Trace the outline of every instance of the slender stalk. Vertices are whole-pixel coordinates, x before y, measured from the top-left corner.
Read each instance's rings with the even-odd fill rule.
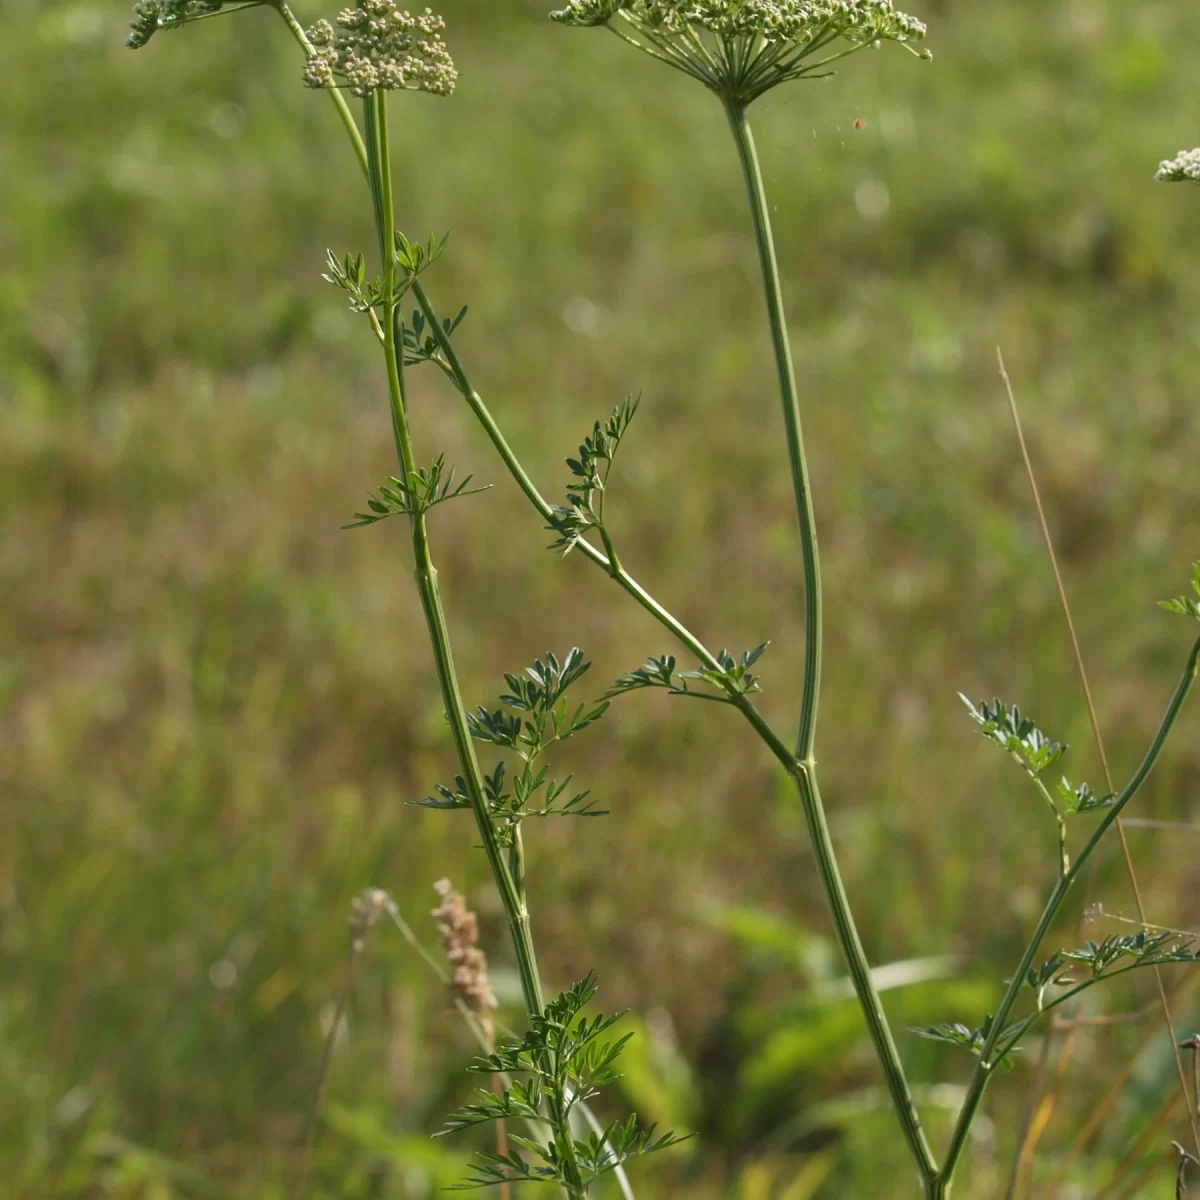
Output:
[[[488,808],[486,793],[455,671],[448,630],[429,542],[425,513],[417,511],[410,515],[416,581],[434,654],[440,688],[471,806],[508,920],[527,1009],[532,1016],[542,1015],[545,1004],[531,931],[522,871],[515,873],[520,859],[519,843],[509,864],[504,858]],[[393,202],[385,93],[375,92],[367,102],[367,140],[369,174],[380,226],[380,242],[384,248],[384,293],[388,298],[383,325],[390,397],[397,454],[406,479],[411,479],[416,469],[406,409],[398,301],[396,297]],[[586,1190],[570,1135],[558,1139],[569,1200],[585,1200]],[[556,1104],[551,1114],[555,1131],[568,1131],[565,1112]]]
[[[822,646],[822,603],[820,564],[808,469],[803,442],[799,404],[784,311],[781,286],[763,180],[745,107],[735,101],[725,100],[725,108],[739,156],[748,195],[766,298],[770,329],[779,382],[795,501],[800,529],[804,570],[805,610],[805,658],[802,702],[796,756],[803,761],[813,757],[820,685]]]
[[[952,1178],[972,1121],[988,1082],[997,1065],[993,1060],[1005,1025],[1022,988],[1027,974],[1068,892],[1104,835],[1136,794],[1156,763],[1168,736],[1194,683],[1200,663],[1200,638],[1193,645],[1179,683],[1146,756],[1130,781],[1095,829],[1068,872],[1057,881],[1034,932],[1011,979],[1004,997],[994,1017],[991,1032],[984,1045],[968,1086],[967,1095],[957,1120],[940,1174],[947,1184]]]
[[[504,908],[516,956],[527,1012],[541,1016],[545,1005],[526,903],[520,830],[516,830],[510,865],[506,862],[488,811],[486,794],[457,679],[424,513],[417,513],[410,518],[417,585],[435,659],[442,697],[476,822]],[[389,298],[382,325],[392,423],[398,460],[407,480],[416,468],[407,416],[398,305],[395,299],[394,211],[385,96],[378,92],[364,104],[365,139],[344,97],[335,89],[327,89],[371,190],[384,272],[385,293]],[[488,416],[507,465],[546,518],[551,511],[531,483]],[[569,1178],[569,1200],[582,1200],[587,1195],[569,1135],[561,1148]],[[313,53],[312,43],[284,0],[274,5],[307,57]],[[413,281],[413,292],[446,349],[451,347],[418,279]],[[621,1188],[626,1195],[633,1195],[621,1169]],[[565,1114],[556,1114],[558,1128],[566,1129]],[[604,558],[588,546],[594,557]],[[465,395],[473,392],[465,383]]]
[[[814,751],[822,661],[822,595],[819,553],[812,496],[802,432],[798,395],[787,330],[780,279],[763,181],[745,105],[728,98],[723,102],[737,148],[747,191],[764,288],[782,405],[804,566],[805,616],[805,657],[803,690],[793,774],[840,945],[910,1151],[926,1185],[938,1176],[938,1167],[926,1138],[888,1021],[873,981],[836,860],[818,784]]]
[[[392,908],[388,914],[405,940],[444,986],[449,987],[451,980],[444,967],[420,941],[411,928],[396,909]],[[455,997],[454,1002],[456,1008],[483,1051],[488,1055],[495,1050],[494,1038],[490,1038],[478,1018],[460,997]],[[576,1094],[574,1101],[574,1109],[578,1110],[586,1124],[598,1135],[604,1134],[605,1129],[586,1102]],[[624,1167],[617,1164],[612,1172],[616,1179],[624,1200],[637,1200]],[[508,1076],[502,1074],[497,1077],[508,1087],[510,1082]],[[510,1036],[516,1036],[501,1024],[500,1029]]]
[[[927,1189],[938,1176],[938,1167],[925,1135],[898,1051],[860,940],[838,866],[819,790],[814,763],[797,765],[793,772],[818,869],[835,926],[839,943],[877,1054],[893,1104],[911,1153]]]
[[[410,519],[416,582],[433,651],[442,698],[471,807],[500,896],[512,938],[527,1010],[537,1016],[544,1011],[544,999],[531,935],[529,915],[523,891],[518,888],[507,865],[489,813],[481,771],[476,755],[457,678],[424,513],[414,513]],[[388,145],[387,111],[382,93],[375,93],[366,103],[368,173],[376,208],[383,253],[384,291],[389,300],[382,323],[394,438],[398,458],[406,479],[417,470],[407,418],[401,348],[397,338],[393,202]]]
[[[456,675],[448,630],[431,551],[424,512],[410,514],[416,582],[429,635],[444,705],[471,807],[505,912],[516,956],[525,1004],[530,1015],[541,1016],[545,1007],[524,888],[523,854],[518,828],[509,861],[505,861],[488,808],[486,793]],[[407,416],[399,304],[396,299],[395,223],[385,94],[376,92],[364,102],[365,138],[343,96],[335,89],[327,89],[352,145],[371,192],[384,275],[384,294],[388,297],[383,322],[374,322],[382,337],[388,376],[390,408],[397,456],[406,480],[417,470]],[[569,1200],[585,1200],[587,1194],[570,1135],[560,1139]],[[284,0],[274,4],[307,57],[314,53],[312,43]],[[413,289],[423,310],[431,311],[420,280],[413,280]],[[565,1113],[553,1113],[556,1129],[568,1130]],[[512,455],[510,469],[525,477]],[[446,337],[437,318],[431,321],[439,335]],[[623,1192],[632,1194],[621,1171]],[[542,508],[549,509],[529,484]]]
[[[1121,795],[1105,813],[1091,837],[1077,857],[1071,874],[1077,877],[1081,868],[1109,828],[1121,815],[1123,810],[1152,770],[1200,669],[1200,640],[1197,640],[1190,653],[1183,674],[1150,749],[1133,778]]]
[[[938,1170],[923,1131],[901,1062],[852,919],[820,799],[813,761],[802,766],[746,696],[740,696],[733,702],[795,782],[817,851],[817,860],[850,972],[910,1148],[928,1187]],[[553,512],[530,478],[470,380],[419,279],[414,282],[412,291],[432,330],[458,388],[522,492],[543,518],[549,520]],[[579,551],[609,574],[620,587],[710,668],[720,667],[714,654],[635,580],[619,563],[586,542],[580,542]],[[806,654],[805,696],[812,695],[812,701],[806,703],[800,745],[815,733],[816,690],[819,685],[820,651],[820,599],[818,587],[808,602],[806,614],[807,643],[816,650]],[[367,150],[343,97],[334,90],[329,95],[342,116],[366,170]],[[394,332],[389,332],[389,376],[397,375],[392,411],[403,411],[402,372],[395,350]],[[467,730],[467,750],[475,769],[472,773],[460,751],[473,808],[477,791],[482,796],[482,781]],[[788,444],[799,449],[798,460],[804,498],[808,498],[807,471],[804,460],[793,384],[791,392],[796,438]],[[816,540],[812,522],[802,520],[806,550],[806,565],[811,560],[814,570],[806,570],[806,589],[816,574]],[[437,627],[440,607],[434,570],[431,587],[422,587],[422,605],[432,599],[432,630]],[[515,946],[528,937],[528,915],[520,919],[521,904],[510,921]],[[485,848],[505,900],[501,875],[504,865],[496,846],[494,856],[485,834]],[[288,25],[304,46],[307,40],[292,18]],[[784,334],[782,349],[790,380],[790,355]],[[770,262],[778,295],[778,276],[771,247]],[[443,691],[449,714],[462,705],[451,703]],[[387,321],[387,331],[394,330],[394,320]],[[440,640],[433,635],[436,655]],[[533,949],[530,941],[527,954],[532,960]],[[511,887],[512,876],[503,872]],[[453,681],[453,665],[450,661],[450,677]],[[536,981],[536,963],[531,977]],[[506,899],[506,915],[511,911]],[[518,961],[524,962],[518,948]]]

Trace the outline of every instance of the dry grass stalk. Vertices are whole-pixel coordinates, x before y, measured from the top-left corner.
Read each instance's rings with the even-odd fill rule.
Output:
[[[293,1194],[294,1200],[300,1200],[306,1188],[312,1165],[312,1150],[316,1126],[326,1093],[334,1048],[369,932],[383,916],[394,913],[397,907],[386,891],[376,888],[368,888],[353,900],[350,922],[351,936],[349,959],[338,994],[334,1014],[325,1038],[317,1084],[306,1127],[299,1174]]]
[[[437,919],[444,952],[451,965],[449,985],[456,1000],[474,1016],[478,1023],[488,1052],[495,1050],[495,1036],[492,1015],[498,1004],[490,983],[486,953],[478,946],[478,923],[476,915],[467,905],[463,896],[454,890],[448,879],[442,879],[433,884],[442,901],[432,915]],[[507,1153],[506,1123],[500,1119],[496,1124],[497,1153],[502,1156]],[[501,1200],[508,1200],[510,1193],[509,1183],[502,1183],[500,1187]]]

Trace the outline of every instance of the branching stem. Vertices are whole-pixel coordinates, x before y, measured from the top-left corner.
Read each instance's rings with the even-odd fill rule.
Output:
[[[938,1169],[924,1134],[899,1055],[858,936],[838,867],[820,796],[814,759],[792,752],[749,699],[741,694],[729,698],[794,782],[813,842],[819,869],[843,952],[905,1134],[924,1181],[934,1179]],[[547,522],[553,511],[530,479],[479,394],[473,388],[457,352],[418,280],[412,290],[446,361],[456,385],[524,495]],[[607,573],[635,601],[669,631],[707,667],[720,669],[716,655],[636,581],[612,554],[606,555],[585,541],[578,542],[578,550]],[[819,685],[820,596],[808,607],[808,630],[816,645],[806,658],[806,693]],[[805,705],[801,745],[815,733],[815,690],[812,701]],[[817,568],[815,530],[802,514],[801,525],[813,566]],[[797,411],[795,426],[797,457],[806,480]],[[806,571],[806,591],[813,574]],[[785,336],[783,351],[790,366]],[[802,494],[808,495],[806,482]]]
[[[766,298],[770,330],[779,383],[795,502],[800,529],[804,572],[805,610],[805,654],[803,691],[796,754],[801,761],[813,758],[820,686],[822,649],[822,599],[820,565],[813,505],[802,432],[799,401],[786,324],[781,285],[762,175],[745,106],[726,100],[725,108],[738,152],[749,201]]]
[[[479,833],[501,898],[515,950],[526,1007],[531,1014],[540,1016],[545,1006],[532,939],[525,896],[508,867],[493,824],[457,678],[424,513],[410,513],[415,578],[432,647],[443,703]],[[383,330],[393,430],[400,467],[406,479],[412,478],[416,468],[407,416],[401,348],[397,334],[395,287],[396,270],[392,190],[388,145],[387,110],[382,92],[376,92],[364,102],[368,172],[384,254],[384,291],[387,301]]]
[[[440,689],[472,811],[505,912],[516,957],[527,1011],[532,1016],[542,1016],[545,1003],[534,947],[524,885],[523,856],[517,839],[511,860],[506,861],[492,818],[456,673],[424,512],[411,512],[410,519],[416,582],[434,655]],[[377,91],[365,101],[368,176],[376,209],[381,247],[384,255],[385,337],[384,345],[397,456],[406,481],[416,473],[406,405],[396,279],[395,229],[385,93]],[[569,1200],[585,1200],[586,1192],[566,1114],[558,1109],[550,1113]]]
[[[1137,771],[1115,802],[1106,812],[1070,868],[1057,882],[993,1020],[991,1032],[982,1049],[957,1120],[940,1174],[948,1185],[965,1144],[968,1133],[984,1091],[996,1066],[994,1059],[1000,1037],[1034,960],[1070,889],[1105,834],[1137,792],[1154,767],[1170,732],[1194,683],[1200,663],[1200,638],[1193,646],[1181,678],[1151,746]]]
[[[724,103],[743,171],[753,220],[778,375],[802,547],[805,595],[805,669],[796,751],[792,752],[745,694],[728,697],[795,783],[843,953],[927,1200],[947,1200],[955,1169],[994,1066],[1001,1036],[1026,975],[1067,894],[1102,837],[1136,793],[1154,765],[1195,678],[1200,660],[1200,640],[1194,645],[1183,676],[1145,760],[1115,804],[1109,809],[1072,865],[1062,855],[1058,879],[995,1018],[958,1116],[944,1163],[939,1168],[926,1139],[905,1073],[858,935],[835,856],[817,780],[814,747],[821,672],[822,614],[819,556],[812,500],[779,276],[761,171],[744,105],[728,99]],[[416,579],[434,652],[442,694],[473,811],[510,927],[528,1010],[539,1014],[545,1009],[523,891],[498,844],[455,673],[447,628],[423,515],[411,516]],[[397,454],[407,477],[415,468],[407,421],[398,315],[394,293],[395,265],[390,174],[387,170],[387,116],[381,102],[367,109],[365,140],[342,94],[328,91],[372,190],[380,233],[389,306],[382,329]],[[533,483],[471,382],[419,279],[410,288],[438,344],[444,367],[527,500],[548,523],[554,512]],[[606,534],[602,533],[605,552],[581,539],[576,547],[709,668],[720,669],[719,661],[706,645],[638,583],[620,563]],[[284,0],[274,4],[307,55],[313,48]],[[572,1196],[585,1194],[581,1186],[567,1186]]]

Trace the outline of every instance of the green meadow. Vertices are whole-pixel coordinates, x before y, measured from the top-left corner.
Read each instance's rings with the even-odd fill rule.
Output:
[[[298,53],[274,13],[252,11],[122,49],[128,6],[115,0],[0,0],[8,56],[0,97],[0,1196],[17,1200],[284,1200],[289,1197],[348,950],[350,903],[367,886],[387,888],[418,938],[436,952],[434,881],[448,876],[477,910],[504,1021],[519,1025],[522,1001],[504,922],[470,815],[409,806],[456,771],[401,522],[342,530],[396,464],[377,350],[323,273],[325,252],[371,251],[370,204],[331,105],[301,84]],[[821,761],[830,822],[870,961],[896,965],[884,999],[935,1145],[946,1141],[972,1058],[901,1032],[909,1025],[980,1021],[997,1004],[1055,876],[1055,828],[1036,792],[979,737],[956,693],[1015,700],[1070,749],[1071,778],[1104,779],[996,361],[999,346],[1012,377],[1118,787],[1142,760],[1186,658],[1189,632],[1155,605],[1185,588],[1200,541],[1200,190],[1153,183],[1157,161],[1199,141],[1200,8],[1173,0],[911,0],[929,26],[930,63],[889,47],[848,59],[835,78],[780,87],[751,109],[776,227],[822,542],[827,603]],[[717,101],[607,34],[553,26],[534,0],[442,4],[461,81],[453,98],[403,95],[392,104],[399,221],[408,236],[451,235],[423,282],[441,311],[470,307],[455,344],[541,490],[559,501],[578,442],[629,393],[643,394],[609,509],[627,567],[712,646],[772,645],[761,661],[763,711],[786,730],[798,708],[803,658],[802,575],[760,283],[737,161]],[[783,776],[735,713],[641,691],[558,758],[611,816],[539,824],[527,835],[531,905],[544,977],[554,990],[596,970],[603,1010],[629,1009],[625,1074],[605,1104],[697,1137],[633,1169],[639,1200],[887,1200],[915,1195],[914,1175],[834,942],[803,823]],[[1188,1123],[1150,974],[1087,993],[1073,1029],[1034,1039],[984,1099],[954,1200],[1005,1197],[1023,1127],[1033,1132],[1017,1196],[1133,1200],[1171,1195]],[[494,702],[505,672],[579,644],[593,661],[590,695],[668,645],[665,633],[577,555],[560,558],[453,389],[430,366],[411,374],[414,436],[492,490],[435,511],[429,519],[467,704]],[[309,1195],[320,1200],[419,1200],[456,1181],[481,1136],[429,1137],[469,1096],[472,1041],[444,990],[395,929],[373,930],[335,1047]],[[1183,931],[1200,927],[1200,706],[1193,702],[1132,810],[1128,837],[1149,921]],[[1137,910],[1116,839],[1107,842],[1047,948],[1121,931]],[[1165,973],[1180,1038],[1200,1026],[1195,969]]]

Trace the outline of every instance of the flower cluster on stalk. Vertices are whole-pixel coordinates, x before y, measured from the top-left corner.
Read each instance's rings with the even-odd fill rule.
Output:
[[[573,26],[605,25],[640,49],[695,78],[726,99],[745,105],[779,83],[803,77],[818,77],[830,63],[856,51],[890,41],[904,45],[924,39],[926,27],[922,21],[896,9],[891,0],[568,0],[567,8],[551,13],[552,19]]]
[[[377,90],[418,90],[446,96],[453,92],[458,75],[447,47],[440,36],[446,22],[428,8],[416,16],[398,7],[395,0],[361,0],[359,7],[342,9],[333,22],[321,19],[307,32],[314,49],[307,62],[304,77],[306,85],[313,88],[348,87],[356,96],[365,96]]]
[[[1200,147],[1192,150],[1182,151],[1173,159],[1162,161],[1154,178],[1162,182],[1200,182]]]

